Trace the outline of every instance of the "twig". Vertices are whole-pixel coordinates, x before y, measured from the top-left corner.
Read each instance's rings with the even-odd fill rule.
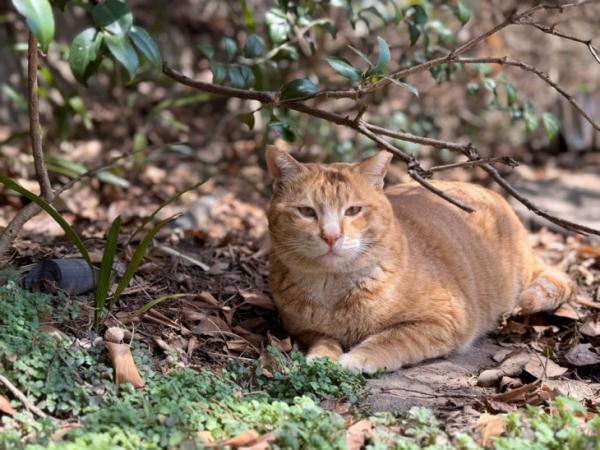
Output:
[[[32,147],[32,151],[37,178],[40,188],[42,197],[49,201],[53,198],[53,193],[43,155],[40,120],[39,119],[38,77],[38,58],[37,41],[33,33],[29,31],[28,48],[28,99],[29,131]]]
[[[22,392],[8,380],[5,376],[0,374],[0,381],[7,389],[11,391],[14,396],[21,401],[26,408],[33,413],[42,418],[48,417],[47,414],[42,411],[30,402],[27,398],[23,392]]]
[[[555,29],[556,25],[550,26],[545,25],[534,22],[530,20],[524,20],[518,23],[530,26],[535,28],[545,33],[559,37],[568,40],[583,44],[586,46],[596,61],[600,64],[600,58],[595,47],[593,46],[592,39],[583,39],[560,32]]]
[[[436,166],[426,169],[426,173],[429,175],[435,172],[443,171],[457,168],[461,168],[474,167],[482,165],[486,163],[501,163],[513,168],[518,167],[519,163],[511,157],[507,156],[498,157],[481,159],[475,159],[466,161],[443,165]]]
[[[442,149],[448,149],[462,154],[471,160],[480,160],[481,158],[476,148],[470,143],[464,144],[456,143],[390,130],[376,125],[361,121],[357,123],[351,118],[310,106],[298,101],[286,102],[277,102],[275,92],[260,92],[249,90],[235,89],[236,94],[239,90],[244,93],[242,98],[259,100],[263,98],[265,102],[273,105],[298,111],[343,126],[354,129],[401,158],[409,167],[409,175],[415,180],[431,191],[457,206],[466,211],[473,211],[470,207],[450,198],[437,188],[428,183],[424,177],[427,173],[413,157],[378,136],[381,135]],[[523,196],[501,176],[491,164],[480,164],[483,169],[511,195],[534,213],[570,231],[600,235],[600,230],[595,229],[558,218],[539,208]],[[165,65],[164,70],[166,75],[191,87],[202,90],[206,84],[210,84],[210,92],[226,95],[232,95],[232,88],[201,82],[197,82],[185,76]],[[466,61],[482,60],[493,60],[497,58],[470,58]]]

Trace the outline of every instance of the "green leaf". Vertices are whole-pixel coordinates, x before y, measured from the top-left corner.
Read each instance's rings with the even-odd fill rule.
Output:
[[[238,116],[243,123],[247,125],[250,130],[253,130],[255,125],[255,118],[253,113],[243,113],[245,114],[241,114]]]
[[[107,298],[111,283],[111,276],[113,268],[114,258],[116,253],[119,234],[122,222],[120,216],[117,216],[112,223],[109,231],[107,235],[107,240],[104,249],[97,281],[95,293],[95,320],[96,326],[98,326],[104,312]]]
[[[171,204],[182,196],[186,193],[191,191],[197,188],[202,185],[206,181],[201,181],[193,185],[178,192],[177,192],[162,203],[153,211],[151,215],[147,216],[142,222],[134,231],[128,239],[125,245],[130,245],[133,241],[136,235],[142,231],[148,223],[150,223],[162,209]]]
[[[427,13],[423,7],[419,5],[415,5],[410,7],[409,16],[411,21],[416,24],[420,25],[424,25],[427,21],[428,17]]]
[[[516,103],[517,99],[517,91],[514,86],[510,83],[506,81],[504,82],[503,83],[504,89],[506,94],[507,104],[509,107]]]
[[[268,125],[274,131],[283,139],[289,142],[295,141],[296,137],[296,133],[294,129],[288,124],[284,122],[273,122]]]
[[[361,51],[351,45],[348,45],[348,48],[355,52],[355,53],[369,65],[369,67],[373,67],[374,65],[368,57]]]
[[[213,77],[212,83],[217,84],[222,84],[225,79],[226,79],[227,75],[227,69],[223,64],[216,62],[212,61],[210,65],[212,71]]]
[[[411,22],[408,25],[409,34],[410,40],[410,45],[413,46],[416,44],[422,32],[422,28],[418,26]]]
[[[75,36],[70,46],[69,57],[69,62],[72,73],[79,82],[85,85],[88,79],[91,74],[89,69],[92,63],[98,59],[103,36],[94,28],[87,28]]]
[[[147,250],[155,236],[166,224],[175,219],[179,215],[175,215],[163,220],[156,224],[153,228],[149,230],[135,250],[129,263],[126,268],[125,272],[119,281],[113,297],[112,303],[118,303],[120,296],[125,288],[126,288],[133,277],[139,266]]]
[[[476,69],[479,75],[483,76],[487,76],[491,74],[492,70],[490,65],[486,63],[480,63],[476,64]]]
[[[496,95],[497,90],[496,92],[497,86],[495,80],[494,80],[490,78],[486,78],[483,80],[483,84],[486,89]]]
[[[125,3],[119,0],[106,0],[93,7],[91,14],[95,24],[99,27],[105,29],[114,35],[117,35],[123,37],[127,34],[131,27],[133,22],[133,17],[131,12]]]
[[[523,113],[523,119],[525,120],[526,128],[527,132],[532,132],[536,130],[538,126],[538,120],[536,116],[533,112],[526,110]]]
[[[463,26],[470,20],[471,16],[471,10],[465,4],[462,0],[458,0],[457,5],[455,6],[451,6],[451,9],[456,18],[461,22],[461,26]]]
[[[214,51],[213,46],[207,43],[203,43],[199,45],[200,50],[201,50],[210,61],[214,58]]]
[[[480,91],[480,87],[478,83],[474,82],[469,82],[466,87],[468,93],[472,95],[477,93]]]
[[[342,58],[331,57],[325,59],[331,67],[339,74],[344,77],[353,81],[359,81],[361,78],[361,72],[357,69],[352,66],[348,61]]]
[[[231,82],[232,86],[241,89],[246,88],[252,86],[255,82],[255,78],[253,73],[251,69],[247,66],[241,65],[243,66],[237,67],[233,66],[228,68],[227,73],[228,73],[228,77]]]
[[[274,44],[278,45],[284,42],[288,37],[291,32],[291,27],[288,22],[286,13],[282,10],[278,8],[272,8],[265,14],[265,22],[267,26],[269,37]]]
[[[131,79],[134,78],[139,65],[139,60],[134,48],[126,36],[114,35],[105,35],[104,39],[109,50],[116,60],[124,66],[128,72]]]
[[[51,6],[48,0],[12,0],[14,7],[21,15],[25,17],[28,28],[35,36],[44,52],[48,51],[48,47],[54,36],[55,30],[55,25],[54,18]]]
[[[244,56],[247,58],[255,58],[263,55],[265,50],[265,46],[263,40],[259,36],[255,34],[250,34],[246,40],[244,47]]]
[[[321,27],[335,39],[336,39],[338,30],[337,29],[331,22],[327,22],[320,24],[320,28]]]
[[[145,29],[138,26],[132,26],[129,35],[133,43],[137,48],[146,58],[149,62],[153,64],[156,68],[160,68],[162,64],[162,60],[158,46],[154,40]]]
[[[382,37],[377,37],[379,49],[379,54],[377,63],[375,67],[376,71],[382,72],[386,69],[390,61],[391,57],[390,48],[386,41]]]
[[[246,0],[240,0],[240,4],[242,8],[242,12],[244,17],[244,21],[246,26],[246,30],[249,32],[254,32],[255,28],[256,22],[251,10],[249,8]]]
[[[228,61],[233,61],[237,53],[238,49],[236,42],[232,39],[228,37],[224,37],[221,41],[221,47],[226,51],[228,59]]]
[[[417,97],[419,97],[419,93],[416,87],[408,83],[403,82],[394,78],[387,76],[382,77],[397,85],[403,88],[408,90]]]
[[[187,293],[175,293],[173,294],[167,294],[163,296],[159,297],[148,302],[127,317],[128,321],[135,318],[140,316],[159,304],[169,299],[185,297],[193,296],[195,294]]]
[[[319,91],[318,86],[311,81],[307,79],[297,79],[290,82],[283,87],[280,98],[283,100],[287,100],[301,98],[309,96]]]
[[[553,141],[556,137],[560,129],[560,124],[558,120],[555,115],[549,112],[547,112],[542,114],[542,121],[544,128],[546,132],[546,135],[549,141]]]
[[[93,271],[95,270],[88,252],[80,238],[74,230],[56,209],[52,205],[42,198],[23,187],[8,177],[0,173],[0,182],[10,189],[22,195],[38,205],[42,209],[52,217],[63,230],[68,238],[78,249],[85,260]]]
[[[130,182],[127,180],[109,171],[99,171],[96,175],[97,179],[105,183],[124,188],[130,187]]]

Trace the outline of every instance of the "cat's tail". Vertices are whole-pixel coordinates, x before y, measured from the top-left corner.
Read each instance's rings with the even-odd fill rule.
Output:
[[[570,276],[560,269],[542,264],[540,264],[534,274],[533,280],[522,292],[518,300],[518,304],[521,308],[522,314],[530,314],[543,311],[554,310],[563,303],[572,299],[576,293],[576,284]]]

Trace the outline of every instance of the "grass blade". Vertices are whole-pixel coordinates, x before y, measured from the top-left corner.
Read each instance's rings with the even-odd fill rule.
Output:
[[[122,222],[120,216],[117,216],[112,223],[107,236],[107,239],[103,254],[95,292],[95,326],[99,324],[105,307],[109,289],[114,259],[116,253],[119,234]]]
[[[177,298],[189,296],[193,296],[196,294],[186,293],[175,293],[173,294],[169,294],[159,297],[148,302],[141,307],[136,311],[132,313],[127,317],[127,321],[140,316],[164,301],[174,298]]]
[[[179,214],[177,214],[161,221],[148,231],[140,243],[135,250],[125,272],[119,281],[111,303],[118,303],[120,295],[127,286],[138,268],[144,256],[154,237],[162,227],[179,216]]]
[[[150,216],[146,217],[143,221],[135,230],[129,238],[126,243],[126,245],[130,245],[136,235],[149,223],[150,223],[161,210],[178,199],[183,195],[188,192],[195,189],[204,183],[206,181],[201,181],[187,188],[176,193],[161,204],[153,212]]]
[[[52,217],[63,230],[68,239],[77,247],[83,257],[89,265],[92,271],[96,271],[94,267],[88,252],[79,236],[75,231],[61,215],[52,205],[42,198],[20,185],[10,178],[0,173],[0,182],[10,189],[17,192],[32,201]]]

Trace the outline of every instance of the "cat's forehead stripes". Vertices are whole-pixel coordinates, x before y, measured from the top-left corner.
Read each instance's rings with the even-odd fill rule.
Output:
[[[312,190],[312,197],[314,202],[319,205],[337,205],[345,202],[349,199],[351,187],[350,185],[351,181],[349,175],[339,170],[333,169],[319,170],[318,176],[314,181],[315,189]]]

